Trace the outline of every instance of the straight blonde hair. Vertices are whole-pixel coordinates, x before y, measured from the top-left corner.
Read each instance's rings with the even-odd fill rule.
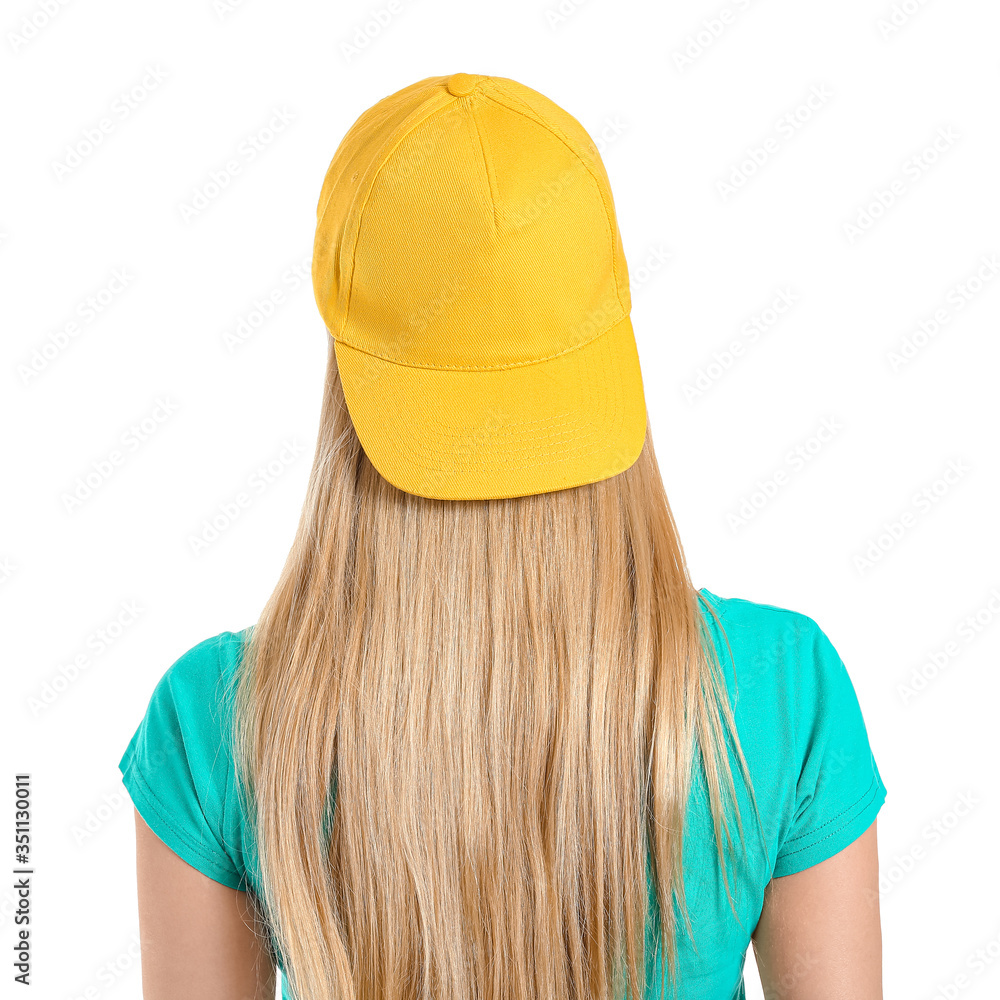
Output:
[[[728,736],[750,789],[719,663],[686,567],[648,433],[641,455],[628,471],[594,484],[516,499],[445,501],[405,494],[382,478],[366,458],[346,408],[332,340],[315,460],[297,533],[278,584],[250,635],[235,686],[235,760],[248,800],[260,864],[260,902],[295,1000],[615,1000],[645,996],[648,925],[665,961],[661,989],[676,984],[678,912],[690,930],[682,873],[682,831],[693,768],[704,768],[722,876],[732,905],[724,851],[732,853],[731,816],[742,831],[726,744]]]

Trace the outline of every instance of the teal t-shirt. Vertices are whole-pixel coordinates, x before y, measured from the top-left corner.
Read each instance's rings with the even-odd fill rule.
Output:
[[[795,611],[735,598],[721,598],[703,588],[699,595],[717,611],[729,641],[728,649],[711,614],[706,615],[724,672],[739,736],[752,780],[763,829],[763,844],[735,758],[733,771],[744,828],[746,852],[729,871],[737,915],[732,912],[716,854],[706,785],[699,770],[692,785],[684,843],[685,887],[693,936],[681,928],[679,939],[679,995],[686,1000],[743,1000],[743,961],[760,914],[767,881],[811,867],[842,850],[870,827],[887,795],[870,747],[862,714],[847,668],[816,621]],[[230,742],[231,699],[226,694],[249,630],[222,633],[197,644],[172,664],[157,683],[145,713],[118,765],[137,811],[157,836],[190,865],[217,882],[258,894],[259,870],[254,841],[235,782]],[[648,998],[659,997],[660,954],[651,957]],[[283,979],[283,999],[293,1000]]]

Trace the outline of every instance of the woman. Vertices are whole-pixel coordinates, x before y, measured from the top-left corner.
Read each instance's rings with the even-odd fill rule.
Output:
[[[692,587],[654,457],[629,309],[628,277],[608,180],[596,148],[579,123],[545,97],[509,79],[461,74],[421,81],[378,103],[358,119],[333,157],[320,194],[312,271],[317,302],[332,339],[317,449],[298,534],[278,585],[255,626],[205,639],[167,669],[119,765],[135,807],[145,1000],[272,998],[279,967],[284,997],[369,999],[742,998],[744,953],[753,943],[766,994],[785,1000],[882,997],[875,818],[886,796],[847,669],[819,625],[797,612]]]

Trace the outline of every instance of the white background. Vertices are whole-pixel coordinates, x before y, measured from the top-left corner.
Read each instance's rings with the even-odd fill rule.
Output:
[[[5,779],[22,769],[34,776],[34,988],[43,997],[139,997],[131,809],[116,766],[160,674],[200,639],[252,624],[276,580],[294,532],[314,445],[327,345],[307,276],[319,186],[341,136],[363,109],[414,80],[459,71],[510,76],[544,93],[577,117],[603,147],[633,281],[634,321],[657,454],[697,587],[806,612],[827,632],[850,669],[889,796],[879,817],[886,998],[995,997],[1000,991],[997,747],[1000,568],[997,524],[998,338],[1000,248],[997,6],[985,0],[905,0],[892,27],[893,1],[611,2],[551,3],[402,0],[367,46],[352,54],[343,47],[383,3],[178,0],[168,4],[70,0],[46,24],[40,3],[3,4],[0,79],[3,108],[0,216],[3,462],[0,592],[4,647]],[[272,481],[200,555],[190,545],[204,523],[273,460]],[[180,211],[234,157],[242,169],[206,208],[186,222]],[[233,350],[224,341],[276,289],[285,300]],[[113,127],[75,167],[56,170],[104,117]],[[0,891],[5,955],[13,939],[10,889]],[[783,290],[795,301],[769,326],[766,306]],[[98,486],[82,502],[70,503],[77,480],[96,473]],[[107,287],[113,294],[89,323],[79,310]],[[257,133],[269,138],[251,161],[240,144]],[[279,109],[290,121],[279,133],[260,133]],[[116,448],[126,459],[105,477],[97,470]],[[140,99],[120,118],[120,95],[134,89]],[[764,315],[765,329],[753,340],[745,324]],[[109,627],[115,640],[98,653],[96,636]],[[749,956],[748,996],[761,996]],[[920,330],[940,310],[937,334]],[[948,646],[942,669],[927,663]],[[701,370],[703,392],[687,398]]]

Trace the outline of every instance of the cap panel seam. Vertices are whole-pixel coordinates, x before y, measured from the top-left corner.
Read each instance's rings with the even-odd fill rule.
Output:
[[[491,155],[488,150],[480,124],[475,101],[469,103],[470,116],[474,130],[477,136],[482,154],[492,203],[494,228],[498,230],[500,222],[499,215],[499,188],[496,178],[496,174]]]
[[[516,114],[520,114],[544,128],[564,145],[582,164],[597,186],[605,211],[605,220],[609,238],[613,274],[615,278],[615,300],[622,314],[601,331],[584,341],[542,358],[491,367],[451,365],[411,364],[361,348],[330,331],[335,341],[388,363],[422,369],[478,372],[483,371],[501,371],[546,362],[581,348],[613,329],[629,317],[621,300],[614,249],[614,237],[611,225],[611,218],[603,193],[601,181],[566,136],[546,123],[528,106],[514,95],[510,95],[513,100],[524,106],[524,111],[483,91],[485,97]],[[431,110],[408,129],[401,131],[394,141],[388,142],[374,173],[357,216],[356,230],[351,253],[350,279],[340,331],[345,329],[349,321],[357,254],[364,222],[364,216],[376,183],[393,152],[408,137],[417,136],[463,100],[445,92],[450,99],[444,104]],[[476,133],[482,143],[474,112],[472,116]],[[494,219],[498,209],[494,200]]]
[[[386,108],[381,109],[378,115],[374,114],[379,107],[378,103],[362,113],[354,124],[348,130],[341,142],[341,146],[352,138],[356,138],[356,134],[369,129],[378,130],[385,118],[391,117],[392,111]],[[332,198],[332,187],[324,203],[317,210],[317,226],[321,226]],[[415,89],[424,84],[431,85],[442,82],[444,78],[438,77],[429,77],[405,89]],[[331,160],[326,172],[328,174],[339,152],[339,148]],[[430,85],[428,89],[433,95]],[[386,142],[392,141],[388,138]]]
[[[475,372],[503,371],[543,363],[581,349],[601,337],[610,332],[629,319],[628,313],[624,313],[597,334],[580,343],[542,358],[496,366],[474,366],[419,364],[400,361],[357,346],[345,340],[334,338],[337,343],[391,364],[405,367],[436,370],[449,370]]]
[[[497,78],[493,78],[494,89],[507,98],[508,101],[500,100],[496,93],[486,92],[486,96],[514,113],[518,113],[544,128],[563,143],[583,165],[595,182],[604,208],[609,237],[612,268],[615,285],[615,293],[624,311],[624,305],[621,301],[621,292],[615,248],[614,231],[611,222],[614,207],[605,199],[604,187],[600,178],[574,145],[571,139],[555,126],[542,119],[533,109],[516,95],[505,88]],[[519,107],[507,101],[516,103]]]
[[[452,98],[443,105],[431,108],[424,117],[411,125],[408,129],[402,130],[391,144],[387,143],[378,165],[374,171],[363,201],[358,211],[350,263],[350,282],[347,292],[343,318],[340,325],[341,332],[348,322],[353,291],[357,252],[364,220],[364,215],[376,183],[392,154],[404,140],[412,135],[417,135],[430,125],[433,119],[442,115],[455,104],[456,98]]]

